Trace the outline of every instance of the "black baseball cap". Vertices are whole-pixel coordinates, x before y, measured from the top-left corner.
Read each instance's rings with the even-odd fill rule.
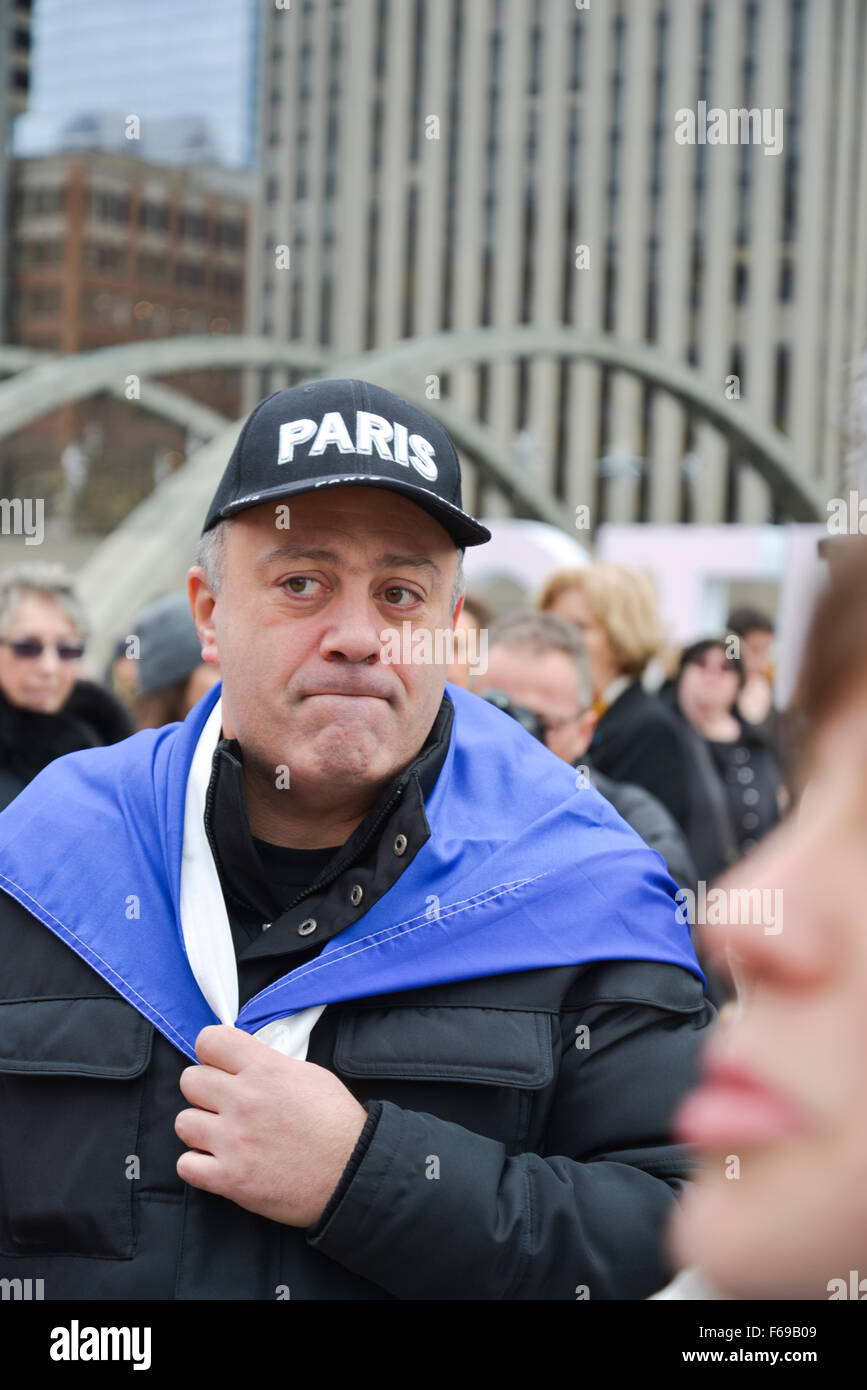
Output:
[[[487,543],[492,533],[462,509],[459,461],[453,443],[443,427],[430,415],[385,388],[356,379],[325,379],[275,392],[257,405],[244,425],[208,511],[202,535],[220,521],[249,508],[334,485],[364,485],[384,488],[406,496],[438,521],[459,548]]]

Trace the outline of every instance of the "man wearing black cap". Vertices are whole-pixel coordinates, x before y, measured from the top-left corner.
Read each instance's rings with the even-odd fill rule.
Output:
[[[605,1299],[648,1296],[672,1275],[659,1237],[690,1160],[668,1135],[669,1116],[693,1080],[695,1052],[714,1016],[663,865],[591,788],[576,791],[573,772],[504,714],[445,681],[447,660],[386,662],[382,634],[400,624],[419,634],[453,630],[460,607],[460,550],[490,537],[463,509],[455,448],[437,422],[396,395],[365,382],[329,380],[274,393],[247,420],[208,514],[188,591],[205,661],[219,661],[223,681],[172,729],[135,735],[112,760],[77,757],[22,795],[19,814],[0,818],[0,946],[7,964],[0,1043],[0,1276],[45,1279],[45,1298]],[[51,833],[57,859],[42,867],[34,851]],[[70,1157],[58,1179],[53,1162],[59,1144]]]

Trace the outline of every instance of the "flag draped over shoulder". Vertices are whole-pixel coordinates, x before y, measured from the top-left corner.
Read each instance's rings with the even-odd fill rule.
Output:
[[[392,887],[354,924],[329,941],[317,957],[291,971],[242,1006],[235,1025],[251,1033],[313,1006],[484,976],[611,959],[638,959],[676,964],[703,978],[664,863],[576,771],[557,758],[507,715],[459,687],[446,684],[455,712],[448,754],[424,808],[432,834]],[[180,723],[138,733],[117,744],[70,754],[50,764],[0,815],[0,886],[95,969],[99,975],[193,1061],[199,1030],[219,1020],[197,981],[180,918],[185,813],[194,755],[222,690],[217,684]]]

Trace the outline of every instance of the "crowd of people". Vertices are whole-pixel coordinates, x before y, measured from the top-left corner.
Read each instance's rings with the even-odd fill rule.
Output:
[[[502,708],[575,772],[576,789],[590,783],[662,859],[676,885],[694,891],[702,881],[786,887],[787,931],[777,938],[744,923],[734,929],[703,928],[695,942],[713,1000],[725,1017],[709,1086],[688,1098],[680,1119],[682,1136],[709,1160],[676,1216],[670,1238],[679,1264],[693,1266],[727,1297],[821,1297],[831,1264],[843,1274],[863,1256],[867,1209],[861,1175],[867,1142],[862,1099],[865,939],[860,920],[867,744],[867,550],[857,542],[840,553],[814,619],[793,710],[773,707],[772,618],[754,609],[731,612],[725,633],[704,634],[675,654],[668,650],[652,585],[645,575],[623,566],[598,564],[552,574],[532,606],[496,614],[468,595],[456,621],[488,633],[486,669],[456,663],[449,679]],[[8,805],[43,768],[66,753],[118,742],[136,730],[182,721],[220,675],[215,661],[205,662],[185,594],[164,594],[132,618],[101,681],[87,671],[88,623],[71,576],[59,567],[35,564],[0,571],[0,807]],[[738,1119],[720,1121],[719,1094],[734,1066],[758,1075],[763,1085],[787,1099],[783,1138],[736,1190],[724,1179],[722,1156],[738,1144]]]
[[[738,861],[778,822],[788,803],[781,715],[773,706],[770,617],[754,609],[731,613],[726,633],[700,639],[673,657],[667,648],[652,584],[646,575],[621,565],[596,564],[551,575],[533,607],[492,615],[484,603],[467,595],[458,623],[487,630],[487,668],[476,675],[468,662],[453,665],[448,678],[509,709],[553,752],[586,774],[653,848],[659,848],[676,883],[692,889]],[[217,666],[204,662],[185,593],[166,593],[132,616],[128,632],[118,637],[103,681],[86,675],[88,623],[71,574],[56,565],[22,564],[0,570],[0,806],[4,805],[48,762],[64,753],[115,742],[136,730],[180,721],[219,677]],[[668,673],[659,664],[665,653]]]

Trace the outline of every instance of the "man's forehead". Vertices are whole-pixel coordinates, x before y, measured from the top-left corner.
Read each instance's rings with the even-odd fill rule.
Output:
[[[285,503],[265,504],[246,510],[230,520],[230,530],[239,523],[267,536],[276,532],[278,537],[308,538],[315,544],[328,544],[335,540],[376,545],[378,537],[388,546],[396,542],[415,549],[450,552],[456,550],[455,542],[433,517],[408,499],[383,488],[348,487],[322,492],[301,493]]]
[[[525,649],[511,646],[505,643],[497,643],[489,647],[487,660],[489,681],[499,673],[512,684],[528,694],[532,692],[544,698],[564,694],[571,695],[577,683],[577,671],[567,655],[554,649],[531,653]]]
[[[297,515],[294,500],[290,517],[279,516],[272,505],[253,508],[227,522],[229,536],[234,538],[246,569],[262,573],[289,561],[330,564],[357,572],[367,568],[405,567],[428,572],[432,578],[440,579],[458,559],[455,545],[438,524],[410,504],[410,511],[418,513],[422,521],[416,526],[414,518],[371,514],[364,516],[352,509],[328,509],[329,514],[304,517]]]

